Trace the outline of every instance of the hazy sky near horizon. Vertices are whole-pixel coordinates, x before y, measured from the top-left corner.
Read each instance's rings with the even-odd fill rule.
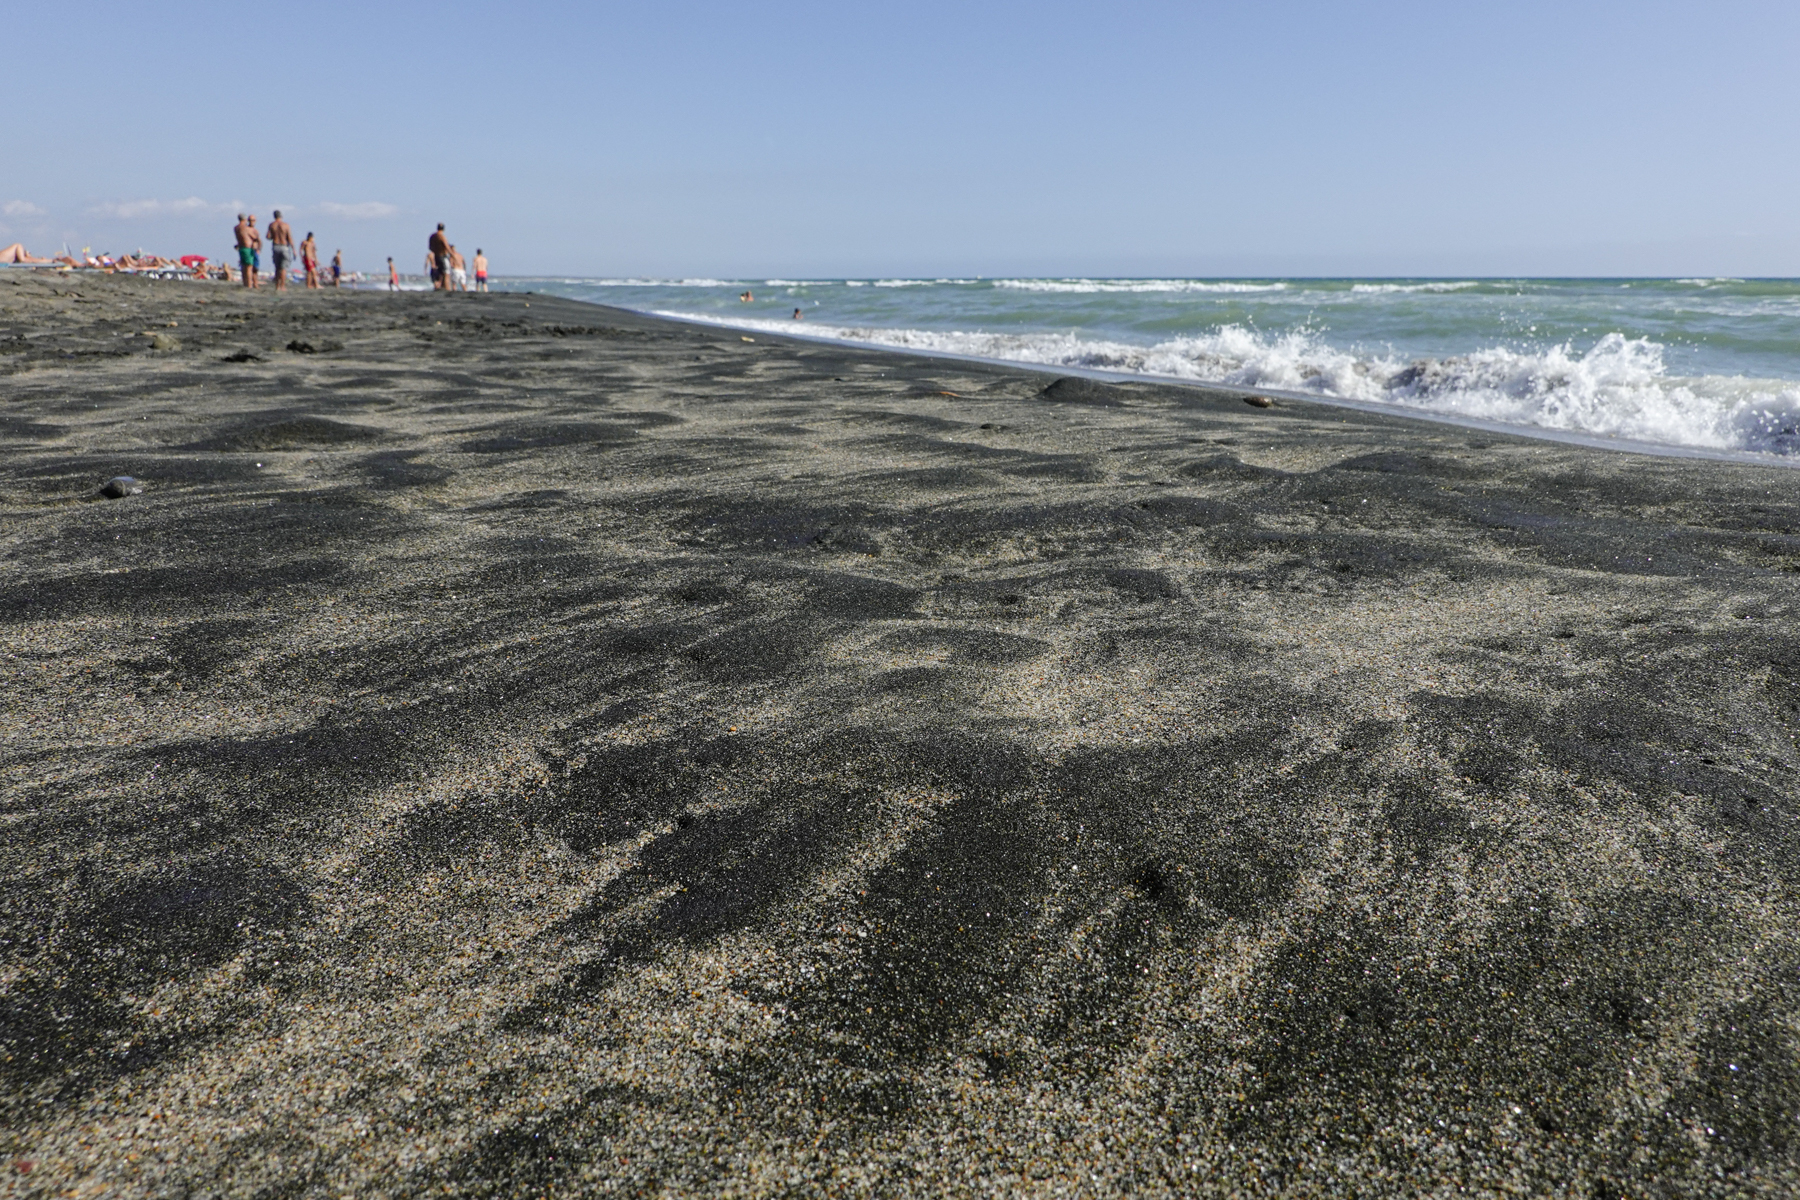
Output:
[[[9,18],[0,103],[13,115],[0,167],[0,244],[222,255],[236,211],[278,208],[355,268],[420,270],[428,229],[442,219],[462,249],[485,248],[498,272],[618,276],[1719,274],[1800,276],[1800,4],[1759,2],[1245,3],[564,4],[145,5],[77,1],[19,7]]]

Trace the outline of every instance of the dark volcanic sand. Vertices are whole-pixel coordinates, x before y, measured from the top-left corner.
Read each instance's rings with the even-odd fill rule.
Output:
[[[1781,1196],[1800,1186],[1800,951],[1796,939],[1797,475],[1780,469],[1594,451],[1294,403],[1260,411],[1221,391],[1052,383],[1052,376],[691,328],[544,297],[289,293],[9,273],[0,280],[0,692],[5,702],[0,977],[4,1184],[14,1195],[1099,1194]],[[142,495],[92,498],[114,474],[136,476]]]

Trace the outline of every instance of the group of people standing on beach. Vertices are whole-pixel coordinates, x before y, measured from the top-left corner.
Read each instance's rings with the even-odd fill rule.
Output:
[[[298,255],[308,289],[322,287],[317,246],[312,231],[295,247],[293,229],[276,209],[266,231],[273,264],[274,289],[285,290],[290,262]],[[469,291],[468,263],[446,237],[444,224],[440,222],[428,241],[427,271],[435,291]],[[239,214],[234,235],[244,287],[254,289],[260,286],[261,254],[265,240],[253,214]],[[474,291],[488,292],[488,261],[479,247],[473,259]],[[335,252],[329,268],[331,287],[340,286],[342,275],[342,250]],[[400,276],[391,256],[387,259],[390,290],[400,290]]]
[[[429,238],[426,268],[435,290],[452,291],[469,291],[468,264],[454,245],[448,242],[444,223],[439,223]],[[487,261],[482,250],[477,248],[473,262],[475,291],[487,292]],[[390,286],[397,287],[397,279],[390,259]]]
[[[254,289],[260,287],[260,272],[263,237],[256,227],[256,217],[251,214],[239,214],[234,236],[244,287]],[[275,210],[267,230],[272,260],[275,291],[285,290],[289,266],[296,253],[292,228],[283,218],[280,210]],[[305,286],[310,289],[322,287],[317,244],[310,230],[297,249],[304,272]],[[330,264],[331,286],[340,286],[342,274],[342,250],[337,250]]]

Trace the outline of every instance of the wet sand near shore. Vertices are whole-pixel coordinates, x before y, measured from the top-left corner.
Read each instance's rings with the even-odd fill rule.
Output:
[[[1007,1195],[1791,1195],[1800,1184],[1800,974],[1795,723],[1800,717],[1800,478],[1788,470],[1597,451],[1288,401],[1260,410],[1227,391],[1090,381],[687,326],[541,296],[267,292],[16,272],[0,277],[0,1180],[16,1196]],[[104,500],[97,486],[125,473],[143,492]]]

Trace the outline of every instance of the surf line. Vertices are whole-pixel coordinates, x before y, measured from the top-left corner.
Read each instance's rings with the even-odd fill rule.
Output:
[[[1034,374],[1085,378],[1100,382],[1147,382],[1165,386],[1219,392],[1241,397],[1269,396],[1292,403],[1313,404],[1393,418],[1437,424],[1534,441],[1658,457],[1708,460],[1800,470],[1800,458],[1788,458],[1751,450],[1730,450],[1685,446],[1505,422],[1309,392],[1141,372],[1033,363],[1024,360],[995,358],[924,347],[895,347],[876,342],[821,334],[802,329],[771,331],[767,323],[750,324],[725,319],[647,309],[628,309],[638,315],[698,327],[753,331],[767,338],[829,345],[891,355],[974,363]]]

